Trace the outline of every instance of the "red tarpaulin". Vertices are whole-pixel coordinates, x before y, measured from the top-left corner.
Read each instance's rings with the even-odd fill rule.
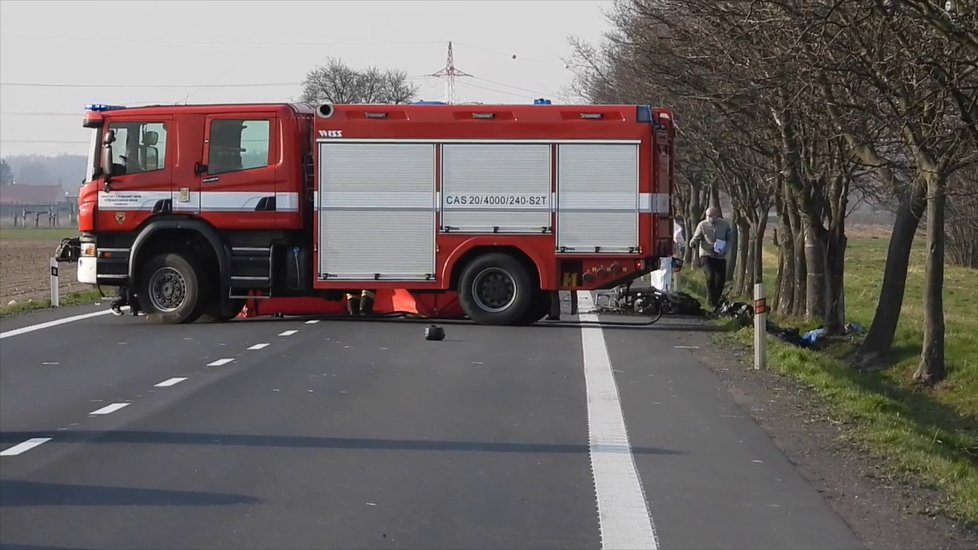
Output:
[[[373,308],[375,314],[392,314],[397,313],[444,319],[457,319],[466,317],[455,292],[413,294],[409,291],[401,289],[388,290],[383,289],[376,292]],[[296,298],[273,298],[265,299],[253,298],[248,300],[244,309],[239,317],[251,317],[275,315],[347,315],[346,300],[332,301],[316,297],[298,297]]]

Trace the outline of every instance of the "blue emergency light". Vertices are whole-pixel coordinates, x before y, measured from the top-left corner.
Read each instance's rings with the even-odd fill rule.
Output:
[[[102,112],[116,110],[121,110],[127,108],[124,106],[115,105],[97,104],[86,104],[86,110],[97,112]]]

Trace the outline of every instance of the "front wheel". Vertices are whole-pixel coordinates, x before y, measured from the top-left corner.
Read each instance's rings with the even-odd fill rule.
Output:
[[[534,298],[539,293],[527,268],[520,262],[511,256],[500,253],[492,253],[478,257],[466,266],[461,276],[459,288],[459,300],[467,315],[476,323],[491,325],[509,325],[518,324],[526,318],[528,310],[534,306]]]
[[[151,322],[166,324],[188,323],[193,321],[201,314],[201,279],[200,272],[192,260],[175,253],[164,253],[153,257],[146,263],[139,278],[139,299],[141,308]]]

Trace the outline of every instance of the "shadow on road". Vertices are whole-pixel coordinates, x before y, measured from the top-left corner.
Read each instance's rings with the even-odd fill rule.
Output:
[[[480,442],[347,438],[295,436],[134,431],[97,432],[93,431],[63,431],[52,434],[44,432],[0,432],[0,443],[14,443],[37,437],[55,437],[53,444],[78,443],[118,443],[131,444],[267,447],[350,450],[419,451],[564,454],[586,454],[590,451],[588,445],[549,443]],[[683,453],[674,450],[646,447],[631,447],[632,454],[653,455],[675,455]],[[605,446],[599,451],[614,453],[628,451],[624,446]]]
[[[541,321],[533,324],[516,327],[521,330],[534,329],[579,329],[583,327],[596,327],[606,330],[642,330],[696,332],[721,332],[724,328],[705,322],[702,318],[689,316],[664,317],[653,324],[645,323],[643,317],[620,315],[599,315],[600,322],[596,324],[583,323],[571,318],[561,321]],[[254,323],[301,322],[312,320],[324,322],[417,324],[435,324],[449,326],[470,326],[476,328],[493,328],[477,325],[468,319],[435,319],[404,317],[369,317],[359,318],[344,316],[323,317],[311,316],[299,316],[282,318],[268,317],[256,318],[233,321],[237,323]]]
[[[124,487],[111,487],[84,485],[75,485],[24,481],[0,480],[0,507],[35,506],[222,506],[242,504],[250,504],[258,502],[257,498],[241,495],[155,489],[144,489]]]

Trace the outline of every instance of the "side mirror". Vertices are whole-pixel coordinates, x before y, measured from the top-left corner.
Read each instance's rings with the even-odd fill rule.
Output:
[[[104,181],[107,187],[113,174],[113,165],[112,161],[113,157],[113,151],[111,145],[106,144],[102,149],[101,164],[101,170]]]

